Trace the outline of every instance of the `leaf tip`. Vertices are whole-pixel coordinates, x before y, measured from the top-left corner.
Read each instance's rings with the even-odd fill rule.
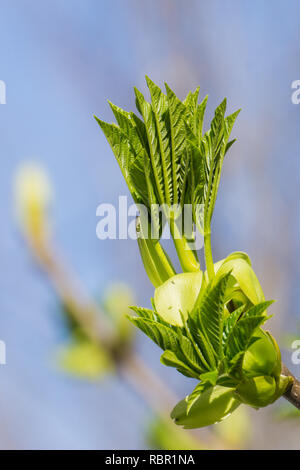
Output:
[[[145,79],[148,86],[148,88],[150,83],[150,85],[153,84],[153,82],[148,75],[145,75]]]
[[[98,124],[102,127],[102,124],[105,122],[103,121],[95,115],[93,115],[94,118]]]
[[[172,91],[168,84],[165,82],[164,83],[164,84],[167,94],[172,93]]]

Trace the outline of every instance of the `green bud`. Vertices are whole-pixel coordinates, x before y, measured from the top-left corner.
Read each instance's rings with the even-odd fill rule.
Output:
[[[227,300],[235,299],[240,291],[240,299],[236,299],[244,303],[249,300],[252,304],[256,304],[265,300],[265,298],[262,289],[254,271],[251,266],[250,258],[245,253],[237,252],[231,254],[224,260],[222,260],[215,264],[216,281],[225,274],[231,272],[232,279],[230,281],[226,294]]]
[[[176,405],[171,414],[171,417],[177,425],[182,425],[185,429],[205,427],[221,421],[230,415],[240,404],[240,400],[236,398],[234,389],[216,385],[216,386],[205,389],[199,396],[188,411],[188,397],[182,400]]]
[[[277,377],[279,377],[281,370],[281,354],[278,346],[271,334],[259,328],[255,333],[254,337],[259,338],[248,349],[245,354],[243,364],[243,371],[247,377],[255,377],[261,375],[271,375]]]
[[[181,313],[185,319],[193,308],[200,291],[203,277],[203,273],[199,271],[192,273],[184,273],[173,276],[162,285],[155,290],[154,299],[155,308],[160,316],[168,323],[181,326],[183,325]]]
[[[252,406],[257,408],[264,407],[274,402],[277,398],[276,391],[277,387],[275,378],[270,376],[260,376],[249,379],[243,381],[237,386],[236,391],[237,397],[244,403]]]
[[[256,377],[242,381],[236,388],[236,397],[244,403],[256,408],[264,407],[276,401],[287,389],[291,382],[292,378],[281,375],[276,379],[270,376],[262,376]]]
[[[280,398],[286,391],[291,384],[292,384],[294,379],[291,377],[290,376],[288,377],[284,375],[280,375],[278,380],[277,381],[277,386],[276,399]]]

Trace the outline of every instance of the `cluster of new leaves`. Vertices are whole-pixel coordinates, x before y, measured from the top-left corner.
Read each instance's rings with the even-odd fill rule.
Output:
[[[184,101],[180,101],[166,83],[166,94],[146,76],[147,83],[151,97],[151,103],[147,102],[141,92],[135,89],[136,105],[142,119],[132,112],[127,112],[110,103],[118,125],[110,124],[96,118],[106,137],[114,153],[135,202],[146,206],[150,214],[152,205],[182,206],[190,203],[193,208],[194,221],[199,227],[203,227],[203,220],[199,220],[197,208],[199,204],[205,205],[204,222],[209,225],[216,198],[224,155],[234,141],[229,141],[229,136],[238,113],[238,111],[225,118],[226,100],[221,103],[216,110],[209,130],[203,135],[203,123],[207,97],[198,105],[199,87],[194,93],[190,92]]]
[[[271,302],[265,302],[264,295],[247,255],[237,252],[214,264],[211,251],[210,226],[220,180],[224,157],[234,141],[229,137],[239,111],[225,117],[226,99],[217,107],[208,132],[202,133],[207,97],[198,105],[199,89],[189,93],[184,101],[180,101],[167,84],[165,93],[146,76],[152,103],[147,102],[142,94],[135,89],[137,108],[143,119],[110,104],[118,124],[109,124],[97,119],[113,150],[135,202],[146,206],[149,219],[143,222],[142,218],[137,220],[138,243],[142,259],[149,278],[155,287],[153,310],[134,307],[137,317],[130,317],[131,321],[163,349],[161,363],[175,368],[184,375],[198,379],[199,383],[194,392],[177,404],[172,413],[176,423],[190,427],[201,427],[221,420],[243,402],[256,407],[267,406],[283,394],[290,381],[281,375],[281,360],[279,348],[271,335],[259,327],[268,319],[266,311]],[[182,209],[188,206],[192,208],[193,222],[204,235],[205,272],[201,271],[197,255],[190,245],[194,232],[193,226],[178,234],[177,222]],[[177,275],[159,240],[163,224],[159,214],[162,207],[167,219],[181,266],[184,273]],[[144,233],[150,223],[155,226],[157,236],[145,237]],[[153,207],[158,207],[157,213],[153,212]]]
[[[154,311],[137,307],[131,307],[139,317],[128,317],[131,321],[156,343],[164,352],[161,357],[161,363],[173,367],[186,376],[195,378],[201,381],[198,387],[202,388],[209,384],[213,386],[217,384],[233,387],[243,378],[243,371],[242,367],[244,356],[247,350],[257,339],[255,335],[257,330],[268,318],[265,312],[272,301],[265,301],[249,308],[242,306],[229,314],[225,304],[225,295],[228,284],[230,272],[220,278],[217,283],[210,283],[206,289],[200,294],[194,308],[185,319],[182,315],[182,326],[174,326],[163,320],[154,307]],[[201,390],[197,388],[197,396]]]

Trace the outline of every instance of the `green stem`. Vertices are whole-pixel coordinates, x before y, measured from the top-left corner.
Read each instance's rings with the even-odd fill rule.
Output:
[[[211,232],[207,230],[204,234],[204,246],[205,260],[209,281],[211,281],[214,277],[215,273],[214,272],[214,266],[212,254],[211,241]]]
[[[155,249],[158,256],[162,265],[164,267],[166,274],[167,272],[168,277],[171,277],[175,275],[177,273],[176,272],[167,254],[159,242],[158,241],[155,245]]]
[[[200,270],[200,264],[196,257],[196,256],[192,249],[191,249],[187,240],[179,231],[174,219],[170,219],[169,222],[170,230],[174,243],[177,254],[182,268],[184,272],[196,272]]]
[[[140,217],[137,217],[136,222],[137,240],[142,260],[147,274],[154,287],[158,287],[171,277],[175,275],[176,273],[168,256],[158,241],[151,238],[151,226],[147,220],[148,230],[147,232],[144,228]]]

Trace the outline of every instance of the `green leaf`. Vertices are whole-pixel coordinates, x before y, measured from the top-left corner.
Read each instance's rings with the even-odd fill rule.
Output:
[[[254,271],[248,261],[243,257],[242,259],[242,253],[240,259],[236,253],[237,257],[233,258],[233,257],[226,258],[220,268],[218,269],[216,277],[217,279],[222,276],[227,272],[231,272],[231,274],[236,280],[242,291],[252,304],[256,304],[265,300],[263,291],[258,280]]]
[[[261,315],[267,310],[267,308],[274,303],[274,300],[269,300],[271,301],[264,301],[258,304],[253,306],[247,310],[243,316],[243,319],[248,318],[249,318]],[[266,314],[265,313],[265,317],[268,318]]]
[[[161,205],[165,202],[164,182],[163,171],[161,163],[161,157],[160,152],[159,141],[157,136],[155,116],[152,108],[150,104],[145,99],[141,92],[135,88],[136,99],[138,104],[138,108],[141,113],[144,120],[148,143],[149,147],[151,164],[155,182],[158,197]]]
[[[228,373],[224,373],[219,376],[217,381],[217,385],[219,385],[230,388],[235,388],[237,384],[239,381],[239,379],[237,379],[231,376],[230,377]]]
[[[205,334],[199,328],[198,324],[196,324],[192,318],[188,318],[188,326],[193,338],[197,345],[201,354],[201,358],[203,363],[207,370],[214,370],[217,365],[214,352],[212,346],[208,340]]]
[[[161,356],[160,360],[163,365],[176,368],[179,372],[188,377],[193,378],[199,378],[199,373],[194,371],[192,367],[191,369],[188,364],[184,361],[178,358],[178,357],[174,352],[170,350],[166,350]]]
[[[225,156],[229,150],[234,143],[235,143],[237,139],[233,139],[227,143],[225,147]]]
[[[233,311],[224,321],[223,334],[223,344],[225,343],[234,326],[235,326],[237,322],[240,318],[245,309],[245,308],[244,304],[242,306]]]
[[[229,376],[234,378],[238,381],[242,380],[243,376],[243,364],[245,353],[245,351],[241,351],[235,355],[228,363],[228,374]]]
[[[200,291],[203,275],[201,271],[191,273],[183,273],[172,277],[161,286],[155,290],[154,299],[156,310],[162,318],[170,324],[182,326],[183,324],[181,314],[186,318],[193,308]]]
[[[228,416],[239,406],[241,402],[235,398],[235,389],[217,385],[214,387],[206,387],[201,391],[202,386],[199,386],[199,392],[191,407],[188,409],[189,396],[179,402],[172,411],[171,416],[178,425],[182,425],[186,429],[198,428],[211,425],[222,420]]]
[[[186,399],[187,407],[186,412],[187,410],[187,415],[188,415],[192,407],[195,402],[204,391],[206,389],[211,388],[211,384],[207,381],[201,381],[195,388],[190,395],[188,395]]]
[[[186,146],[185,120],[187,119],[187,110],[185,106],[177,97],[167,84],[165,84],[169,108],[171,139],[172,165],[174,204],[184,201],[184,193],[188,170],[189,157]]]
[[[230,136],[232,130],[235,123],[236,119],[239,114],[241,110],[240,108],[239,110],[238,110],[225,118],[225,144],[227,144],[229,136]]]
[[[149,319],[137,317],[128,316],[128,318],[133,324],[139,328],[153,341],[162,349],[165,350],[169,349],[176,353],[179,348],[179,343],[177,334],[170,328],[165,325]]]
[[[194,347],[192,342],[186,336],[182,335],[181,335],[179,340],[181,349],[186,361],[192,370],[193,369],[198,375],[197,374],[198,378],[200,374],[206,371],[207,370],[207,366],[206,365],[202,360],[202,358],[195,347]]]
[[[127,136],[130,141],[131,145],[135,148],[137,155],[143,151],[143,146],[138,135],[134,121],[132,119],[131,113],[125,111],[112,103],[108,101],[109,104],[120,128]]]
[[[229,261],[235,259],[242,259],[248,263],[250,267],[251,266],[252,266],[251,260],[248,254],[244,252],[238,251],[236,251],[227,256],[225,260],[223,259],[221,265],[220,263],[220,267],[224,261]]]
[[[143,307],[131,306],[130,309],[136,313],[139,317],[147,319],[154,321],[158,320],[157,319],[155,312],[150,309],[144,308]]]
[[[266,321],[266,317],[262,315],[253,317],[241,319],[235,326],[228,337],[225,347],[226,356],[231,360],[235,356],[240,352],[245,352],[250,345],[250,341],[256,329],[260,326]]]
[[[209,231],[212,216],[217,196],[220,180],[224,156],[229,147],[228,142],[229,136],[238,113],[239,112],[234,113],[226,118],[224,117],[226,109],[226,100],[225,98],[215,111],[215,115],[211,123],[211,129],[203,136],[199,146],[204,163],[205,184],[204,189],[205,208],[204,215],[204,223],[206,231]]]
[[[211,385],[216,385],[218,377],[218,370],[215,370],[211,371],[201,374],[200,378],[202,382],[207,382]]]
[[[147,201],[148,197],[147,188],[143,167],[143,159],[144,151],[141,145],[133,125],[130,121],[125,111],[121,110],[113,105],[111,105],[120,122],[123,120],[122,123],[123,130],[114,124],[109,124],[102,121],[96,117],[95,118],[103,131],[114,153],[121,170],[124,178],[135,202],[138,203],[143,203],[148,206]]]
[[[177,335],[177,328],[173,327],[168,323],[158,314],[156,310],[153,311],[153,310],[145,308],[134,306],[130,306],[130,309],[136,313],[139,317],[151,320],[155,322],[157,322],[166,326],[167,327],[172,329]]]
[[[148,151],[148,147],[143,139],[143,132],[139,131],[141,126],[145,127],[143,123],[134,120],[132,116],[133,113],[129,113],[116,106],[109,102],[111,108],[122,131],[127,137],[131,147],[131,150],[135,158],[128,162],[128,168],[131,179],[137,192],[142,196],[143,202],[147,207],[151,207],[148,204],[146,183],[144,171],[144,162],[145,154],[149,160]]]
[[[146,180],[146,185],[148,197],[148,204],[150,211],[151,229],[154,228],[154,238],[160,239],[163,229],[163,224],[165,221],[160,217],[159,206],[159,201],[156,194],[155,185],[152,172],[151,164],[149,160],[147,155],[145,155],[144,162],[144,172]]]
[[[215,362],[213,352],[211,347],[199,329],[195,325],[192,319],[188,316],[187,321],[182,315],[183,326],[183,330],[190,341],[197,356],[197,363],[202,370],[202,371],[208,371],[214,368],[216,363]]]
[[[210,135],[214,152],[216,152],[221,144],[223,139],[224,133],[224,117],[226,109],[227,102],[226,97],[217,108],[216,108],[214,117],[211,123],[211,135]]]
[[[170,140],[170,119],[168,109],[168,101],[166,96],[162,92],[160,88],[151,81],[149,77],[145,76],[152,100],[152,107],[154,112],[161,158],[161,163],[163,172],[165,201],[169,206],[173,201],[173,192],[172,169],[172,164]]]
[[[150,155],[149,143],[148,143],[146,127],[144,123],[135,113],[131,112],[130,115],[135,124],[137,133],[138,133],[140,140],[147,154]]]
[[[194,114],[197,106],[200,88],[199,85],[194,92],[189,91],[188,95],[186,97],[183,101],[183,103],[188,109],[192,115]]]
[[[225,344],[225,349],[226,355],[229,359],[233,359],[238,353],[246,351],[250,344],[251,339],[256,329],[265,322],[268,317],[263,313],[272,302],[263,302],[249,309],[243,316],[234,326],[231,330],[228,336],[227,340]]]
[[[121,169],[122,173],[131,193],[134,196],[136,192],[131,180],[129,168],[130,168],[130,165],[134,159],[134,155],[131,148],[128,138],[121,130],[117,125],[113,124],[109,124],[95,117],[95,118],[105,135],[113,151]]]
[[[195,313],[199,326],[211,345],[217,360],[221,360],[223,353],[222,339],[223,333],[223,326],[224,304],[225,293],[230,274],[226,274],[213,287],[209,286],[203,296],[198,307],[198,312]]]
[[[202,137],[203,127],[204,116],[207,104],[208,97],[207,95],[199,105],[198,105],[196,113],[196,127],[195,134],[198,138],[198,142],[199,144]]]
[[[197,126],[196,116],[198,100],[199,95],[200,87],[196,87],[198,88],[193,92],[189,92],[186,98],[183,102],[187,109],[187,123],[191,128],[195,134],[196,136],[196,124]]]

